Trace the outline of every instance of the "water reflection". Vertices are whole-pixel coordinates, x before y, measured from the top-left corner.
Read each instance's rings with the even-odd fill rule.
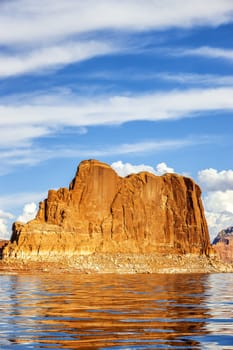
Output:
[[[233,274],[220,275],[109,275],[61,275],[45,275],[34,276],[30,275],[0,276],[1,289],[0,324],[1,328],[0,343],[0,349],[30,349],[34,348],[67,349],[174,349],[232,349],[233,342],[232,329],[232,300]]]

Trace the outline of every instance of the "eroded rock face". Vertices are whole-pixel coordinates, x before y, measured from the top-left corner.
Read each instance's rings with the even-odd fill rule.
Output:
[[[90,160],[80,163],[76,175],[68,188],[62,188],[57,191],[51,189],[48,193],[48,198],[41,203],[36,219],[26,224],[14,223],[11,243],[4,250],[4,257],[37,258],[43,259],[54,256],[59,257],[81,254],[102,253],[163,253],[182,254],[186,253],[203,254],[208,254],[210,248],[209,235],[201,200],[201,192],[198,186],[189,178],[174,174],[169,174],[158,176],[145,172],[131,175],[125,178],[120,178],[110,166],[95,160]]]
[[[224,262],[229,263],[233,263],[233,227],[230,227],[226,229],[221,231],[214,240],[213,242],[213,246],[214,248],[217,252],[219,256]]]

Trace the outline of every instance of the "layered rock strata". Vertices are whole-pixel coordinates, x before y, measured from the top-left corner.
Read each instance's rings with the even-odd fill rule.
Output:
[[[233,227],[230,227],[226,229],[221,231],[214,240],[213,242],[213,246],[216,251],[221,259],[222,260],[227,263],[233,263]]]
[[[175,174],[166,174],[162,176],[157,176],[147,172],[132,175],[122,178],[108,165],[95,160],[90,160],[80,163],[76,175],[68,188],[48,191],[48,198],[41,202],[36,218],[26,224],[14,223],[11,242],[4,250],[4,257],[11,257],[47,260],[96,253],[114,254],[118,253],[129,254],[161,253],[166,254],[185,254],[208,255],[210,251],[210,244],[208,231],[201,199],[201,191],[192,179]]]

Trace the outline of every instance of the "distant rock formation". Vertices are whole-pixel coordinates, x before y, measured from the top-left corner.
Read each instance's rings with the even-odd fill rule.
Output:
[[[226,229],[219,232],[219,233],[216,237],[213,242],[213,246],[222,260],[227,263],[233,263],[233,227],[230,227]]]
[[[201,191],[192,179],[175,174],[166,174],[162,176],[157,176],[147,172],[132,175],[122,178],[108,165],[95,160],[88,160],[80,163],[76,174],[68,189],[50,190],[47,199],[40,203],[40,207],[36,218],[26,224],[14,223],[11,242],[4,250],[4,257],[13,257],[27,259],[61,259],[65,256],[69,257],[86,254],[101,253],[111,254],[122,253],[132,254],[137,253],[193,254],[200,255],[208,255],[210,248],[209,235],[201,199]]]

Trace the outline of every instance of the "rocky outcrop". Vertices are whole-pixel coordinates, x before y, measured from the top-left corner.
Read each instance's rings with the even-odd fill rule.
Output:
[[[62,188],[58,190],[50,190],[47,198],[40,205],[36,219],[25,224],[19,223],[14,223],[11,242],[4,250],[4,257],[11,257],[37,259],[61,259],[65,256],[73,256],[96,253],[114,254],[118,253],[131,254],[157,253],[176,254],[190,254],[204,255],[210,253],[210,246],[208,230],[202,205],[200,188],[189,178],[174,174],[166,174],[162,176],[158,176],[145,172],[128,176],[124,178],[118,176],[114,170],[108,165],[95,160],[89,160],[80,163],[76,175],[68,188]]]
[[[3,255],[3,249],[9,244],[9,240],[0,240],[0,259],[2,259]]]
[[[213,246],[216,251],[221,259],[222,260],[227,263],[233,263],[233,227],[230,227],[226,229],[219,232],[219,233],[216,237],[213,242]]]

